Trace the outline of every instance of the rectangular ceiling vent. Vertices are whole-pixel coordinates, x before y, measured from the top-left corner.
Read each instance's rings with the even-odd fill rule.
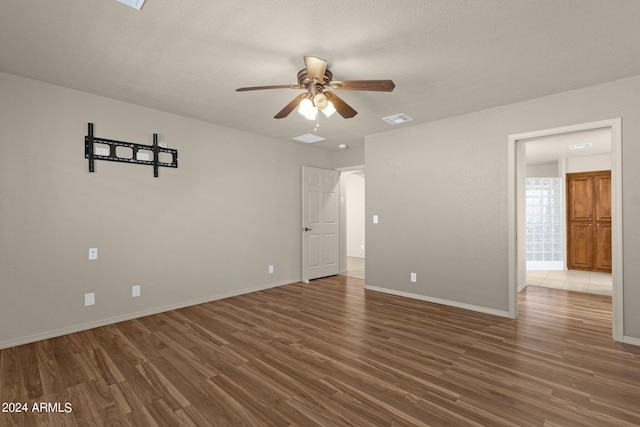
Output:
[[[404,123],[411,121],[413,119],[403,113],[399,113],[401,114],[398,114],[382,118],[383,120],[392,125],[394,125]]]
[[[136,9],[139,10],[141,9],[145,1],[146,0],[116,0],[119,2],[126,5]]]
[[[567,147],[571,150],[583,149],[588,148],[592,146],[592,143],[581,143],[577,144],[570,145]]]
[[[305,134],[292,138],[295,140],[306,143],[313,143],[325,140],[325,138],[316,135],[310,134]]]

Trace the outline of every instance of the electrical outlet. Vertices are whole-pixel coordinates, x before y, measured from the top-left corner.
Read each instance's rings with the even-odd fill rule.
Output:
[[[89,248],[88,255],[88,259],[91,260],[96,260],[98,257],[98,249],[96,248]]]
[[[411,282],[417,282],[417,274],[413,272],[410,273],[410,278]]]
[[[84,306],[91,306],[95,304],[95,293],[85,293],[84,296]]]
[[[140,285],[135,285],[133,286],[132,287],[132,297],[139,297],[141,294],[141,290]]]
[[[107,148],[100,147],[96,148],[94,153],[95,155],[104,156],[109,156],[110,152],[108,148]]]
[[[269,265],[268,268],[268,272],[269,274],[273,274],[274,272],[274,267],[273,265]]]

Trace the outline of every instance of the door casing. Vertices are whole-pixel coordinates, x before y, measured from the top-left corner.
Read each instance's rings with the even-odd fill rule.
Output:
[[[524,248],[525,236],[525,212],[524,207],[526,155],[524,148],[525,140],[562,134],[609,128],[611,132],[611,147],[612,163],[611,167],[612,203],[612,274],[613,291],[612,296],[612,334],[614,340],[625,342],[624,329],[623,270],[622,221],[622,152],[621,117],[605,120],[530,132],[508,135],[508,235],[509,317],[518,318],[518,293],[520,286],[524,286],[523,279],[526,275],[526,256]]]
[[[312,279],[340,274],[340,203],[339,172],[331,170],[302,166],[302,254],[301,277],[303,282],[308,283]]]

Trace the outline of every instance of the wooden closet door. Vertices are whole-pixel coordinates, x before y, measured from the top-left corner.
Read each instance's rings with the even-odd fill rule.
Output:
[[[610,222],[612,217],[611,210],[611,176],[610,171],[605,171],[605,173],[600,173],[594,176],[595,196],[595,213],[596,221],[606,221]]]
[[[567,261],[569,269],[576,269],[607,272],[611,272],[612,261],[611,248],[611,176],[610,171],[592,172],[567,174]]]
[[[568,269],[594,270],[594,229],[592,223],[581,221],[574,221],[569,223],[568,230],[568,253],[567,251]]]
[[[582,174],[567,174],[567,191],[568,195],[567,212],[569,221],[587,222],[592,220],[594,201],[594,181],[593,176]]]
[[[594,262],[594,271],[611,272],[612,270],[612,256],[611,221],[607,223],[597,223],[595,229]]]
[[[595,211],[595,227],[594,266],[594,270],[608,272],[612,272],[612,262],[611,213],[611,178],[610,171],[605,171],[607,172],[594,175]]]

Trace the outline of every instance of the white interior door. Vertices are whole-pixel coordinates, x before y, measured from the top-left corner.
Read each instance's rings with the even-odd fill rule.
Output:
[[[303,166],[302,171],[302,279],[306,284],[312,279],[339,274],[339,172],[335,171]]]

